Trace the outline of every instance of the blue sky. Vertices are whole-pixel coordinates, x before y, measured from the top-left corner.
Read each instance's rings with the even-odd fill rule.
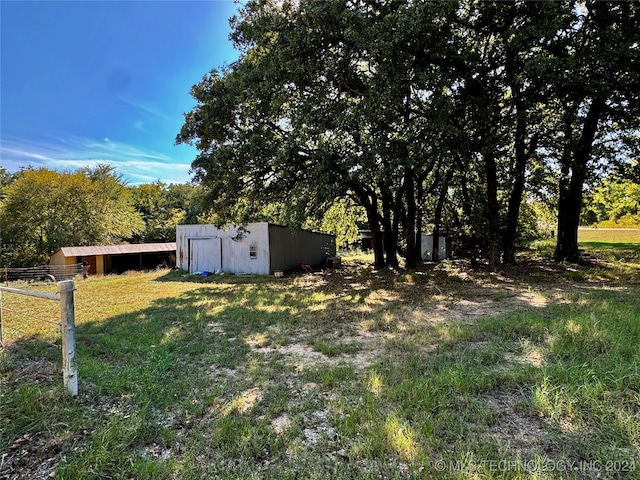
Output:
[[[173,145],[183,122],[183,115],[196,104],[189,94],[190,88],[212,69],[232,62],[239,56],[228,39],[230,31],[228,20],[240,6],[228,0],[210,1],[86,1],[42,2],[1,0],[0,5],[1,64],[0,77],[0,165],[12,172],[29,165],[59,170],[70,170],[99,163],[110,163],[131,185],[159,180],[167,182],[184,182],[189,180],[190,165],[197,152],[193,147]]]

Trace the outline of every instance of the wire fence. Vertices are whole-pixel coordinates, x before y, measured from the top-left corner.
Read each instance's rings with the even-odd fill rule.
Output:
[[[64,386],[71,395],[77,395],[78,390],[77,367],[75,356],[75,318],[73,293],[75,289],[73,280],[65,280],[57,284],[57,294],[38,291],[0,286],[0,346],[4,348],[16,344],[20,339],[35,338],[50,345],[61,349],[62,353],[63,376]],[[40,300],[52,300],[56,302],[44,302]],[[56,313],[56,303],[58,308]]]
[[[50,283],[63,280],[71,279],[75,276],[83,273],[82,264],[79,263],[67,265],[42,265],[34,267],[5,267],[0,270],[0,281],[6,281],[11,282],[20,280]]]
[[[0,325],[0,345],[5,347],[13,344],[17,341],[23,339],[37,336],[40,341],[56,348],[61,348],[60,344],[57,340],[61,338],[61,323],[32,315],[2,305],[0,308],[0,317],[2,321]]]

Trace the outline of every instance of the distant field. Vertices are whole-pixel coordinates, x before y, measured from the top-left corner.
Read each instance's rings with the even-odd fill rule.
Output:
[[[591,228],[580,228],[578,234],[579,242],[593,242],[616,243],[640,243],[640,229],[609,229],[603,228],[599,229]]]

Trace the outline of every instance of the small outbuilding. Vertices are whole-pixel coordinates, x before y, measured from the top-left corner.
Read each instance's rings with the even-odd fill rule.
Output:
[[[178,225],[176,233],[176,243],[177,267],[192,273],[199,272],[214,272],[221,271],[238,274],[273,274],[277,271],[284,271],[298,268],[302,265],[317,266],[325,264],[328,257],[335,256],[336,249],[335,236],[306,230],[297,230],[265,222],[257,222],[241,227],[232,226],[220,229],[213,225]]]
[[[133,244],[119,245],[62,247],[50,256],[49,265],[69,265],[87,262],[89,267],[88,274],[99,274],[121,273],[128,270],[139,270],[155,268],[161,264],[172,268],[176,263],[176,242],[162,243]]]
[[[433,247],[433,236],[429,235],[423,234],[421,238],[421,255],[422,259],[427,261],[431,260],[431,254]],[[443,236],[439,236],[438,245],[438,249],[439,259],[443,260],[451,257],[451,239],[447,237]]]
[[[422,260],[426,261],[430,261],[431,259],[433,244],[433,235],[422,234],[421,239],[420,252]],[[438,250],[439,260],[451,258],[451,238],[443,236],[439,236],[438,245]],[[372,236],[370,230],[359,230],[360,240],[362,249],[366,251],[370,250],[372,247]],[[384,238],[384,232],[381,232],[382,238]]]

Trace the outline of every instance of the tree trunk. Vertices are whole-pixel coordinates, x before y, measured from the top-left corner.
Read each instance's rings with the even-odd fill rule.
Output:
[[[398,267],[397,248],[397,234],[394,230],[393,223],[393,199],[391,194],[386,186],[381,187],[383,207],[384,247],[386,258],[386,264],[394,267]]]
[[[424,189],[422,179],[419,179],[417,187],[417,195],[416,224],[415,241],[414,239],[415,250],[415,254],[418,261],[422,261],[422,236],[423,230],[422,226],[424,197]]]
[[[405,189],[405,196],[407,208],[406,215],[405,230],[404,234],[406,243],[405,262],[405,267],[408,269],[415,269],[417,265],[416,244],[415,230],[417,209],[415,195],[415,189],[414,174],[412,168],[407,168],[405,174],[405,179],[404,183]]]
[[[514,162],[512,176],[513,186],[509,198],[505,230],[502,237],[503,262],[509,264],[516,264],[516,241],[518,221],[522,199],[524,192],[526,163],[528,158],[526,146],[527,123],[528,117],[526,110],[523,104],[522,93],[523,83],[519,74],[525,66],[509,43],[505,59],[505,66],[507,81],[510,86],[515,108],[514,155]],[[511,13],[515,15],[515,8],[511,8]]]
[[[374,269],[381,269],[385,267],[384,251],[383,244],[383,238],[380,226],[377,209],[375,206],[372,208],[366,208],[372,239],[372,246],[374,253]]]
[[[561,168],[561,177],[559,183],[558,223],[558,233],[554,259],[558,261],[577,262],[580,257],[578,245],[578,229],[580,221],[580,213],[582,205],[582,192],[593,143],[597,130],[598,123],[605,109],[605,103],[604,99],[597,97],[592,102],[583,124],[582,130],[573,155],[570,146],[573,142],[572,127],[569,123],[573,116],[568,115],[565,121],[565,149],[563,153]]]
[[[518,222],[524,191],[526,175],[526,167],[527,161],[537,146],[537,134],[532,138],[527,149],[525,146],[526,140],[526,121],[520,114],[516,124],[515,139],[515,164],[513,178],[513,186],[509,200],[506,228],[503,237],[503,263],[516,264],[516,241]]]
[[[558,211],[558,228],[557,241],[554,256],[555,261],[562,261],[577,262],[580,258],[577,235],[579,224],[579,216],[581,207],[582,187],[585,175],[574,170],[569,181],[561,182],[567,185],[561,186],[559,198]]]
[[[456,156],[456,162],[460,175],[460,185],[462,197],[462,208],[464,216],[467,218],[467,225],[472,226],[468,236],[469,244],[468,246],[471,252],[471,265],[477,265],[477,248],[475,236],[473,216],[473,205],[470,194],[468,184],[468,180],[465,173],[465,169],[462,161],[463,160]]]
[[[380,269],[385,267],[383,243],[378,212],[378,202],[376,194],[369,191],[356,184],[349,185],[359,200],[361,205],[365,208],[372,238],[372,246],[374,253],[374,269]]]
[[[449,171],[444,178],[434,213],[434,227],[432,235],[432,250],[430,253],[431,260],[434,262],[438,262],[440,260],[439,243],[441,226],[442,214],[450,180],[452,175],[452,171]]]
[[[491,267],[497,267],[500,263],[500,257],[501,251],[500,244],[499,221],[498,187],[497,174],[497,167],[494,155],[492,153],[484,155],[485,170],[487,187],[486,196],[486,217],[488,224],[488,234],[487,232],[488,247],[487,258]]]

